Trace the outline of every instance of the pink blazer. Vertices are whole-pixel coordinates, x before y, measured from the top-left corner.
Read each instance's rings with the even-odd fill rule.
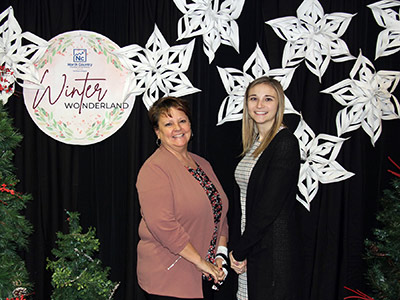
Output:
[[[211,240],[214,227],[212,208],[206,193],[199,183],[172,153],[161,146],[145,162],[139,172],[136,185],[138,192],[142,218],[139,227],[139,235],[140,239],[137,249],[137,270],[138,282],[142,289],[151,294],[183,298],[202,298],[202,275],[193,264],[182,258],[178,254],[186,245],[190,241],[201,256],[205,258]],[[220,194],[223,208],[219,226],[218,241],[221,235],[228,237],[228,228],[226,216],[228,208],[228,199],[210,164],[204,159],[194,154],[190,153],[199,166],[203,169]]]

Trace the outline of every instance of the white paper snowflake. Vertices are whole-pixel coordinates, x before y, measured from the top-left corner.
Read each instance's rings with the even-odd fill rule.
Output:
[[[193,51],[195,41],[193,40],[188,44],[174,46],[170,47],[156,25],[154,30],[144,48],[137,45],[131,45],[114,52],[119,58],[122,64],[131,71],[129,82],[126,86],[124,94],[126,99],[129,95],[139,95],[144,93],[143,97],[143,101],[148,110],[156,100],[163,96],[172,96],[179,97],[201,91],[194,87],[184,73],[188,69]]]
[[[400,18],[399,11],[400,1],[384,0],[368,5],[372,12],[378,25],[386,29],[379,33],[376,46],[376,50],[375,59],[382,56],[387,56],[397,52],[400,50]],[[397,7],[396,11],[391,8]]]
[[[302,164],[301,164],[298,184],[299,192],[295,198],[308,210],[310,210],[310,204],[318,192],[319,182],[326,184],[346,180],[355,174],[345,170],[336,160],[338,154],[345,139],[338,137],[325,134],[320,134],[316,137],[314,132],[302,118],[294,134],[297,138],[299,142]]]
[[[11,71],[7,74],[8,86],[13,86],[15,82],[24,87],[31,88],[29,87],[36,88],[40,87],[38,73],[33,63],[44,54],[48,45],[47,41],[40,38],[31,33],[27,32],[23,33],[17,21],[14,16],[13,8],[11,6],[0,14],[0,67]],[[5,93],[4,90],[0,92],[0,100],[6,103],[8,98],[13,93]],[[28,85],[22,81],[28,81],[33,84]],[[29,42],[23,45],[22,40]]]
[[[270,70],[269,65],[264,55],[258,45],[257,45],[255,50],[243,66],[243,72],[234,68],[223,68],[217,67],[222,81],[228,96],[223,101],[220,107],[218,115],[218,126],[226,122],[241,120],[242,116],[243,103],[246,89],[250,82],[262,76],[269,76],[274,78],[280,82],[284,90],[286,90],[290,83],[296,68],[276,69]],[[289,99],[285,95],[285,113],[299,114],[293,107]]]
[[[213,61],[215,54],[221,43],[232,47],[239,53],[239,29],[235,20],[240,16],[244,4],[244,0],[226,0],[219,4],[220,0],[194,0],[189,4],[184,0],[173,0],[178,8],[184,15],[178,22],[178,40],[199,36],[203,36],[203,49],[209,60],[209,64]]]
[[[271,26],[277,35],[282,39],[287,41],[284,50],[282,58],[282,64],[283,68],[296,66],[304,60],[308,69],[319,78],[320,81],[328,66],[330,61],[339,62],[355,59],[350,53],[346,44],[340,37],[344,34],[351,20],[354,15],[346,13],[337,13],[325,14],[322,5],[316,0],[304,0],[297,10],[297,17],[283,17],[268,21],[265,23]]]
[[[336,101],[346,107],[337,113],[336,122],[338,136],[357,129],[361,126],[366,133],[371,137],[371,142],[374,146],[381,133],[382,129],[382,120],[398,119],[400,110],[399,103],[395,96],[391,93],[395,90],[400,78],[400,71],[380,71],[376,72],[372,63],[360,53],[350,73],[350,79],[346,79],[320,92],[331,94]]]

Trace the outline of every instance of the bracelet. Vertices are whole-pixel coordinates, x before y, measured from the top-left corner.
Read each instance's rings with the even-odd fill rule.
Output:
[[[223,259],[224,261],[223,265],[224,264],[228,264],[229,259],[228,258],[225,254],[221,253],[217,253],[216,256],[216,258],[219,257]]]
[[[228,268],[227,264],[223,264],[222,266],[224,274],[225,274],[225,279],[223,280],[225,280],[228,274]]]

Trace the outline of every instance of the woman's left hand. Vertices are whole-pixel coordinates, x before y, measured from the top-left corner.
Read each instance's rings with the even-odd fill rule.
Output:
[[[246,272],[247,268],[247,260],[241,261],[236,261],[233,256],[232,251],[229,253],[229,257],[231,262],[231,267],[237,274],[241,274],[245,272]]]

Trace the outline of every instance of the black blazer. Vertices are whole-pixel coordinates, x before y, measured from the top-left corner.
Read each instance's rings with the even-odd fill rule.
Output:
[[[237,191],[234,201],[230,245],[234,258],[239,261],[247,259],[247,269],[249,300],[267,299],[271,300],[300,299],[297,287],[299,282],[299,251],[301,247],[295,213],[297,187],[300,164],[300,153],[297,138],[287,129],[281,129],[261,155],[253,169],[248,182],[246,205],[246,226],[243,235],[240,234],[241,211],[240,206],[240,195]]]

